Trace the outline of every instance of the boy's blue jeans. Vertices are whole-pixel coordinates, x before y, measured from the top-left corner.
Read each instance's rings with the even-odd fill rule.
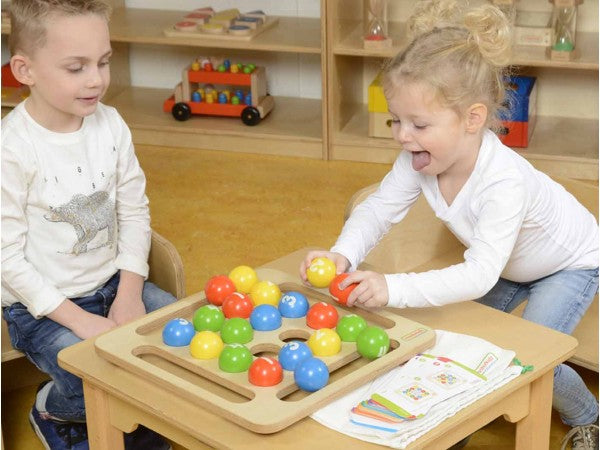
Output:
[[[502,311],[510,312],[525,300],[529,298],[522,317],[528,320],[567,334],[571,334],[592,302],[598,288],[598,268],[577,270],[564,270],[538,280],[526,283],[518,283],[501,278],[489,293],[477,301]],[[563,422],[571,427],[593,423],[598,419],[598,401],[588,389],[578,373],[567,365],[561,364],[554,369],[553,407],[558,411]]]
[[[3,315],[8,325],[8,329],[13,347],[24,352],[29,359],[42,371],[50,375],[54,383],[48,395],[46,402],[46,410],[51,416],[68,421],[85,422],[85,410],[82,383],[81,379],[58,366],[57,355],[60,350],[81,341],[71,330],[47,318],[35,319],[20,302],[3,308]],[[101,288],[94,294],[90,296],[71,299],[78,305],[86,311],[106,317],[115,298],[119,282],[119,273],[117,273]],[[175,297],[149,282],[145,282],[142,297],[147,312],[151,312],[175,301]]]

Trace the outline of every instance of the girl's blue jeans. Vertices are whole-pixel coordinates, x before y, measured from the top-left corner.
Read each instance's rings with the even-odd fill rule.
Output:
[[[502,311],[510,312],[528,298],[522,318],[567,334],[571,334],[592,302],[598,289],[598,268],[577,270],[563,270],[541,279],[526,283],[519,283],[500,278],[496,285],[482,298],[478,302]],[[578,373],[567,365],[561,364],[554,369],[553,407],[558,411],[563,422],[571,427],[593,423],[598,419],[598,401],[588,389]]]
[[[42,371],[48,374],[54,382],[46,401],[46,411],[53,417],[69,421],[85,422],[85,410],[82,383],[81,379],[58,366],[57,357],[59,351],[81,341],[71,330],[48,318],[35,319],[20,302],[3,308],[3,316],[7,323],[9,333],[13,347],[21,351]],[[75,303],[86,311],[106,317],[116,296],[119,280],[118,272],[101,288],[90,296],[72,299]],[[142,297],[147,312],[151,312],[175,301],[175,297],[149,282],[145,282]]]

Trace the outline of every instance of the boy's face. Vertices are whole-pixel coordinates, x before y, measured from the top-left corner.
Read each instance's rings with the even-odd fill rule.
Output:
[[[411,152],[413,169],[427,175],[440,175],[460,162],[463,156],[465,129],[464,123],[455,110],[443,106],[435,97],[433,89],[424,83],[412,82],[404,82],[395,88],[392,97],[387,99],[389,110],[392,116],[392,130],[394,138],[402,145],[403,150]]]
[[[47,19],[47,38],[44,46],[35,50],[29,59],[29,72],[31,79],[31,96],[27,104],[28,111],[40,124],[55,131],[75,131],[80,127],[82,118],[95,112],[98,103],[107,90],[110,81],[109,64],[111,49],[108,26],[104,18],[94,14],[74,16],[52,15]]]

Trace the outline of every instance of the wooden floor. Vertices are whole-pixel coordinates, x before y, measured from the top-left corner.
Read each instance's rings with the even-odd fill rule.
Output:
[[[150,201],[153,228],[175,244],[182,257],[186,274],[187,293],[192,293],[202,289],[206,280],[213,275],[224,273],[241,264],[257,266],[305,246],[328,247],[332,245],[342,225],[345,204],[355,191],[381,179],[389,169],[389,165],[317,160],[144,146],[138,146],[137,153],[148,180],[147,190]],[[43,448],[30,428],[27,418],[35,393],[36,385],[2,393],[2,425],[5,450],[35,450]],[[499,418],[474,435],[466,449],[513,449],[514,426]],[[567,429],[553,413],[550,448],[557,450]],[[593,393],[598,396],[598,378],[596,373],[578,368]]]

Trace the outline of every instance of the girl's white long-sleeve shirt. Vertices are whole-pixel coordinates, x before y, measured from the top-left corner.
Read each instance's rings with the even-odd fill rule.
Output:
[[[120,268],[147,277],[149,268],[147,262],[151,237],[148,202],[145,192],[145,178],[134,152],[130,131],[114,108],[99,104],[95,113],[84,118],[82,126],[78,131],[70,133],[56,133],[43,128],[27,113],[23,102],[2,120],[1,154],[2,214],[2,306],[21,301],[35,318],[50,314],[64,299],[89,295],[99,288]]]
[[[582,269],[598,267],[598,225],[593,215],[559,184],[540,171],[511,149],[503,145],[494,133],[488,130],[484,135],[474,170],[452,203],[448,205],[440,192],[436,176],[423,175],[412,169],[410,152],[402,152],[376,191],[353,211],[331,251],[344,255],[355,269],[392,225],[402,220],[421,192],[437,216],[465,246],[464,261],[446,268],[419,273],[385,274],[389,296],[388,307],[418,307],[435,306],[480,298],[492,288],[500,277],[517,282],[530,282],[564,269]]]

